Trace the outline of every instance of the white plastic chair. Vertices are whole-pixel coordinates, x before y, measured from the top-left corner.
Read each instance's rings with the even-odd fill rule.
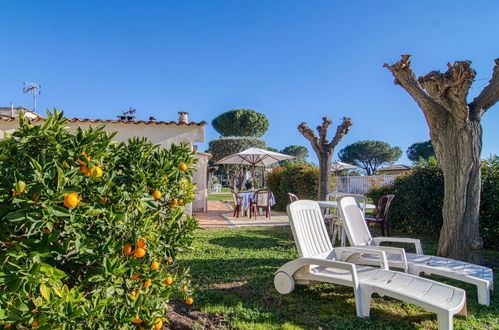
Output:
[[[346,235],[342,225],[341,217],[339,216],[338,207],[334,208],[329,208],[325,209],[324,218],[328,220],[329,226],[329,231],[331,238],[331,240],[334,247],[337,238],[341,241],[340,245],[345,247],[346,239]],[[334,192],[326,194],[326,201],[338,201],[342,197],[346,196],[350,196],[354,197],[359,206],[362,210],[365,215],[365,213],[367,203],[367,199],[365,196],[358,194],[350,194]]]
[[[477,286],[479,303],[488,306],[490,303],[490,292],[493,291],[493,274],[492,269],[486,267],[451,259],[423,254],[421,243],[419,239],[392,237],[377,237],[373,238],[366,223],[362,212],[355,201],[352,197],[345,196],[339,199],[338,204],[340,215],[351,246],[356,246],[371,249],[377,249],[384,248],[379,245],[384,242],[393,242],[414,244],[416,253],[405,253],[406,262],[401,259],[400,255],[394,255],[388,254],[388,261],[390,266],[401,268],[406,268],[410,274],[419,275],[420,273],[431,274],[435,274],[465,282],[470,283]],[[350,259],[356,263],[377,265],[377,261],[373,257],[365,258],[361,257],[360,259]]]
[[[300,257],[285,264],[275,272],[274,284],[278,292],[282,294],[289,294],[294,290],[295,284],[307,285],[316,282],[325,282],[353,287],[356,305],[357,317],[368,317],[370,312],[370,300],[373,293],[390,297],[419,306],[436,313],[438,318],[439,329],[453,329],[453,315],[458,314],[466,315],[466,298],[464,290],[409,274],[388,270],[387,266],[386,251],[400,256],[404,255],[404,250],[399,248],[383,247],[385,251],[355,247],[333,248],[324,221],[319,204],[314,201],[300,200],[290,204],[287,209],[293,235]],[[344,261],[348,258],[364,254],[376,256],[380,268],[360,266]]]

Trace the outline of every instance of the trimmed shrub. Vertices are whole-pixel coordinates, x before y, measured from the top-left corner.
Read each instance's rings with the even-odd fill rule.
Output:
[[[193,155],[188,145],[173,146],[168,150],[162,149],[143,139],[134,138],[125,143],[111,143],[113,134],[107,134],[101,127],[85,130],[77,129],[74,134],[70,133],[61,112],[54,111],[41,126],[32,125],[21,113],[19,129],[0,143],[0,324],[11,324],[12,328],[23,329],[30,327],[42,329],[114,329],[141,326],[148,328],[163,322],[170,296],[185,299],[192,294],[187,272],[179,267],[176,257],[177,252],[190,246],[198,222],[183,213],[183,206],[193,200],[194,191],[190,179]]]
[[[395,229],[408,232],[438,237],[443,222],[441,210],[443,205],[444,189],[444,183],[442,171],[433,156],[427,161],[421,160],[409,174],[397,177],[392,184],[369,190],[367,195],[376,202],[382,194],[395,194],[396,196],[392,203],[390,214],[390,225]],[[480,231],[486,248],[498,249],[496,243],[499,239],[499,227],[497,223],[499,208],[499,161],[497,155],[482,161],[482,189],[480,211]]]
[[[211,162],[216,162],[224,157],[232,154],[237,153],[252,147],[266,149],[266,145],[265,141],[257,138],[249,137],[224,137],[217,139],[211,140],[209,143],[209,148],[208,152],[212,154]]]
[[[267,175],[267,185],[274,194],[276,202],[275,209],[280,210],[286,210],[286,207],[289,203],[288,192],[294,193],[301,199],[307,199],[316,200],[318,192],[318,183],[319,169],[306,162],[300,161],[289,162],[281,166],[276,167]]]
[[[266,116],[251,109],[234,109],[223,113],[213,119],[212,124],[215,130],[225,137],[232,136],[246,136],[260,138],[268,130],[269,122]]]

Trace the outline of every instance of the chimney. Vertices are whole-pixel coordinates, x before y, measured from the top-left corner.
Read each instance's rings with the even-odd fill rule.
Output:
[[[188,112],[186,112],[180,111],[182,112],[178,112],[179,116],[178,122],[181,123],[185,124],[189,124],[188,116]]]

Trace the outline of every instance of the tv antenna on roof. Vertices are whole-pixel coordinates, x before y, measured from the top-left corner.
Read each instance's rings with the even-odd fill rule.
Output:
[[[37,83],[24,81],[24,85],[23,92],[26,93],[32,93],[33,95],[33,100],[34,106],[33,111],[36,111],[36,102],[37,94],[38,96],[41,92],[40,89],[41,89],[41,85]]]
[[[122,111],[123,115],[131,115],[135,113],[136,111],[136,109],[132,107],[130,107],[128,111]]]

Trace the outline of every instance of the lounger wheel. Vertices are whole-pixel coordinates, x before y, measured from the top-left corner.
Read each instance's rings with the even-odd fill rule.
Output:
[[[277,272],[274,278],[274,285],[277,291],[281,294],[287,294],[291,293],[294,289],[295,285],[295,283],[294,279],[284,272]]]

